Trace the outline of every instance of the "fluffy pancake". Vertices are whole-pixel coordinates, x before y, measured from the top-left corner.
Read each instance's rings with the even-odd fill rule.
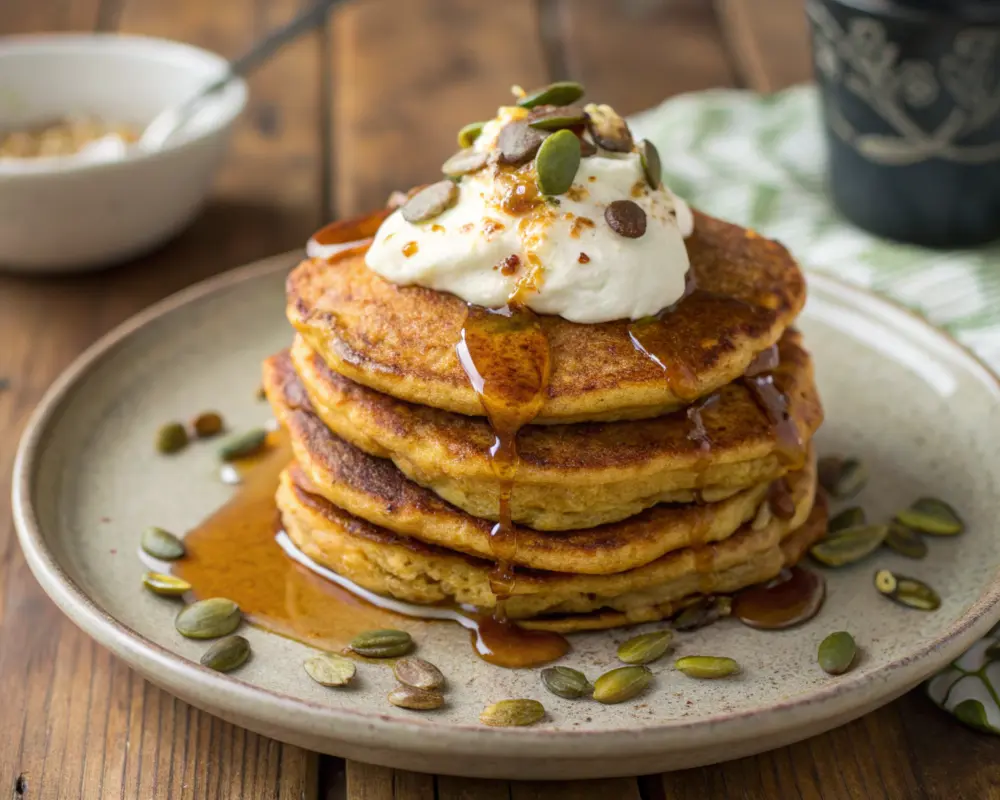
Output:
[[[591,527],[628,518],[658,503],[718,500],[777,478],[789,468],[777,455],[773,425],[742,385],[729,385],[719,390],[719,400],[700,413],[711,448],[708,453],[691,437],[692,423],[683,411],[652,420],[525,427],[517,437],[521,461],[512,498],[512,520],[539,530],[565,530]],[[476,517],[496,520],[498,487],[488,453],[495,439],[487,421],[400,401],[350,381],[330,369],[300,338],[292,349],[291,362],[284,353],[265,362],[265,384],[274,404],[312,411],[338,436],[373,455],[391,459],[406,476]],[[779,342],[780,362],[774,381],[789,396],[789,410],[803,440],[808,441],[823,417],[812,377],[812,365],[797,332],[788,331]],[[326,480],[307,454],[299,457],[318,485],[326,486]]]
[[[612,575],[582,575],[520,569],[505,609],[512,619],[527,619],[540,616],[586,614],[607,609],[620,615],[622,622],[638,622],[670,613],[691,595],[729,592],[773,577],[803,549],[792,535],[800,527],[807,526],[801,540],[807,544],[822,535],[825,528],[825,503],[814,503],[811,485],[790,520],[772,519],[757,531],[748,525],[722,542],[673,552],[639,568]],[[300,485],[301,472],[294,466],[284,472],[276,498],[287,534],[307,556],[367,589],[417,604],[462,604],[490,611],[496,604],[488,579],[492,563],[396,534],[352,516]],[[786,552],[781,543],[791,537],[792,544]]]
[[[551,376],[537,424],[654,417],[727,384],[743,373],[755,355],[775,343],[804,305],[805,281],[794,260],[782,246],[744,229],[695,212],[695,232],[686,242],[697,289],[665,317],[663,346],[656,353],[663,364],[683,365],[688,375],[682,398],[659,365],[633,346],[627,320],[582,326],[551,315],[539,318],[550,348]],[[290,321],[333,370],[361,384],[410,402],[479,417],[484,411],[454,350],[467,315],[467,305],[455,296],[414,286],[396,286],[364,267],[364,247],[341,252],[328,261],[308,259],[293,271],[287,282],[287,313]]]

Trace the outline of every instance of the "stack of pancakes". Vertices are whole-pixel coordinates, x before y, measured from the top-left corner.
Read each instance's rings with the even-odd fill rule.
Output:
[[[582,325],[547,316],[533,318],[548,347],[547,380],[532,421],[516,433],[517,460],[510,493],[513,582],[506,586],[505,614],[524,626],[564,631],[631,624],[665,618],[700,596],[727,593],[767,580],[797,561],[826,528],[825,508],[816,499],[816,468],[809,441],[823,419],[810,358],[792,324],[806,299],[803,277],[786,249],[745,229],[696,213],[694,234],[686,241],[691,262],[688,294],[653,320]],[[283,474],[277,499],[286,532],[305,555],[370,591],[412,603],[471,606],[489,613],[497,606],[494,531],[505,484],[494,460],[496,432],[456,347],[473,310],[454,295],[389,283],[365,267],[363,245],[299,264],[287,281],[287,314],[297,333],[292,347],[264,363],[265,392],[292,444],[294,461]]]

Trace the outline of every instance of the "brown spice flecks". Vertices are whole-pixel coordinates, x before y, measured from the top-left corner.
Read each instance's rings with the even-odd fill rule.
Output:
[[[445,228],[439,224],[434,223],[436,224],[432,224],[431,228],[432,232],[444,232]]]
[[[468,233],[472,231],[474,227],[474,223],[464,223],[459,229],[460,233]]]
[[[644,179],[633,184],[631,188],[630,193],[633,198],[637,198],[645,196],[648,194],[648,186]]]
[[[592,175],[588,177],[588,181],[591,182],[596,182],[597,178],[597,176],[596,175]]]
[[[585,217],[577,217],[574,221],[570,232],[571,238],[579,238],[582,230],[586,228],[594,228],[595,226],[594,222],[590,219]]]
[[[585,264],[590,262],[590,258],[585,252],[580,252],[578,259],[578,263]]]
[[[581,202],[589,197],[589,193],[586,188],[574,184],[569,188],[565,194],[569,199],[577,202]]]
[[[418,245],[416,241],[410,241],[402,248],[402,252],[405,257],[410,257],[418,252]]]
[[[520,260],[519,256],[515,254],[511,254],[503,259],[499,264],[494,267],[495,269],[499,269],[503,275],[509,276],[516,273],[520,264]]]
[[[504,230],[506,226],[501,222],[492,218],[484,218],[483,227],[484,236],[488,239],[492,238],[497,233]]]

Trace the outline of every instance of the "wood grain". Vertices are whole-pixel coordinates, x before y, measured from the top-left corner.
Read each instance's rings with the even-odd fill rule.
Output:
[[[720,18],[739,75],[744,85],[761,92],[771,92],[812,79],[812,70],[803,0],[716,0]]]
[[[65,31],[90,31],[99,26],[102,0],[63,0],[57,3],[34,0],[3,0],[0,4],[0,35],[8,35]]]

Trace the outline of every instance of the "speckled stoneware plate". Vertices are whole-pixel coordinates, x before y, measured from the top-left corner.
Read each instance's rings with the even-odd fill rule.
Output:
[[[329,690],[312,683],[299,666],[309,648],[254,628],[247,631],[256,655],[241,671],[226,677],[196,664],[205,645],[180,638],[171,623],[177,606],[140,588],[137,534],[150,523],[188,530],[223,502],[232,490],[218,481],[213,448],[191,448],[181,459],[156,457],[150,445],[157,425],[203,408],[220,408],[236,428],[266,421],[267,407],[253,398],[260,359],[286,345],[292,336],[283,315],[283,279],[296,257],[290,254],[237,270],[181,293],[144,312],[92,347],[53,386],[32,419],[17,456],[13,505],[23,549],[40,584],[77,624],[153,682],[203,709],[270,736],[340,756],[420,771],[511,778],[578,778],[642,774],[735,758],[811,736],[863,714],[912,688],[988,631],[1000,615],[1000,492],[1000,389],[994,376],[963,349],[913,315],[861,291],[813,274],[810,300],[800,324],[815,358],[828,419],[819,437],[820,452],[860,454],[871,466],[872,478],[861,499],[872,517],[884,517],[923,493],[944,497],[964,513],[969,530],[957,539],[934,539],[927,559],[912,562],[888,552],[829,575],[829,597],[818,618],[795,630],[758,632],[729,620],[681,638],[678,653],[731,655],[744,666],[739,678],[698,682],[672,670],[668,659],[654,665],[655,684],[642,698],[614,707],[556,698],[542,689],[537,670],[507,671],[473,657],[465,632],[452,624],[425,625],[419,633],[420,655],[438,664],[450,678],[449,704],[438,712],[418,713],[392,707],[383,698],[394,682],[388,668],[366,664],[357,689]],[[944,598],[937,613],[902,609],[876,593],[871,582],[876,566],[887,566],[930,582]],[[484,705],[508,697],[539,697],[550,712],[545,723],[525,729],[489,729],[477,722]],[[816,666],[816,646],[827,633],[843,628],[852,631],[864,653],[856,669],[837,679]],[[629,634],[615,632],[578,635],[564,663],[595,675],[614,664],[615,645]]]

